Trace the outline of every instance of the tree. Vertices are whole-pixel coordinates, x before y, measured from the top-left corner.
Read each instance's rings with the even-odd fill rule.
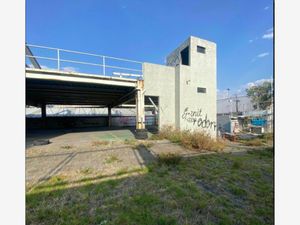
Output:
[[[250,97],[253,104],[254,109],[259,109],[257,108],[264,110],[269,106],[272,104],[272,94],[273,96],[272,89],[272,83],[268,81],[265,81],[265,82],[259,85],[253,86],[247,89],[246,90],[247,96]]]

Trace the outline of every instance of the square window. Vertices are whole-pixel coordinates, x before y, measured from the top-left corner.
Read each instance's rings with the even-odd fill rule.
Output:
[[[206,88],[198,87],[197,90],[198,93],[206,93]]]
[[[201,46],[197,46],[197,52],[201,53],[205,53],[206,52],[206,48]]]

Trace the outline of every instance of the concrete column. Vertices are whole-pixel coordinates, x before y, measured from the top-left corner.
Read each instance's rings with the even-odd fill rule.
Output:
[[[137,83],[136,101],[136,129],[139,130],[144,130],[145,128],[145,121],[144,104],[144,81],[142,80],[138,80]]]
[[[108,110],[108,127],[111,127],[112,123],[111,111],[111,107],[109,105]]]
[[[41,114],[42,118],[46,118],[46,104],[43,103],[41,106]]]
[[[145,118],[144,99],[144,82],[143,80],[139,80],[137,81],[136,104],[136,111],[137,109],[136,116],[136,138],[139,139],[146,139],[148,138],[148,134],[146,129],[145,128]]]

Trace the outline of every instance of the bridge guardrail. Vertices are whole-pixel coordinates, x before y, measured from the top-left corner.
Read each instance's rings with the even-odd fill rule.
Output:
[[[42,46],[29,44],[26,44],[26,67],[29,67],[39,69],[55,70],[58,71],[75,72],[107,76],[128,78],[135,79],[141,79],[143,76],[142,65],[143,63],[138,61],[108,56],[63,49]]]

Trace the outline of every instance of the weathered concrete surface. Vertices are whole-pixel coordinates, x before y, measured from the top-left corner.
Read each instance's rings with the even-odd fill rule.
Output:
[[[175,68],[173,67],[154,64],[144,63],[143,66],[143,70],[145,85],[145,95],[152,96],[159,96],[159,123],[161,126],[166,125],[171,125],[175,126],[175,92],[176,94],[175,85]]]
[[[190,150],[183,147],[177,144],[172,143],[167,140],[161,140],[163,141],[158,141],[152,146],[149,149],[153,155],[157,156],[157,155],[170,153],[177,154],[182,155],[180,156],[187,157],[197,155],[199,155],[199,152]]]
[[[201,130],[209,133],[212,137],[216,137],[217,132],[216,109],[216,77],[217,73],[216,50],[216,44],[212,42],[191,36],[167,57],[167,66],[144,63],[143,67],[146,95],[159,96],[159,123],[160,127],[167,125],[171,125],[183,130]],[[188,50],[188,65],[184,65],[181,50]],[[205,53],[198,52],[198,47],[205,47]],[[207,90],[203,93],[199,92],[198,88]]]
[[[36,184],[44,181],[54,176],[58,176],[70,181],[77,181],[81,179],[100,177],[112,177],[119,174],[141,169],[145,168],[147,164],[153,162],[158,154],[173,153],[178,154],[184,157],[191,157],[203,154],[212,154],[216,152],[199,152],[186,149],[179,145],[170,142],[166,140],[146,142],[141,141],[132,143],[129,141],[134,141],[134,137],[129,130],[109,130],[105,131],[65,132],[67,131],[46,132],[29,136],[26,140],[32,141],[43,138],[49,138],[51,143],[47,145],[35,146],[29,146],[26,152],[26,186],[31,187]],[[227,147],[223,152],[240,154],[248,150],[259,149],[263,147],[245,147],[240,144],[227,142]]]
[[[87,175],[90,176],[112,176],[122,171],[127,171],[144,168],[146,164],[152,162],[157,154],[166,153],[177,153],[186,156],[195,154],[195,152],[190,151],[167,141],[161,141],[153,142],[154,144],[148,147],[141,146],[136,147],[138,143],[145,143],[140,142],[132,144],[130,141],[134,141],[134,136],[130,130],[108,130],[104,131],[66,132],[61,131],[51,132],[47,132],[43,134],[30,135],[27,139],[29,143],[37,139],[42,139],[49,138],[51,143],[47,145],[33,146],[28,145],[26,152],[26,184],[29,186],[47,179],[53,176],[61,176],[68,177],[68,180],[76,180]]]

